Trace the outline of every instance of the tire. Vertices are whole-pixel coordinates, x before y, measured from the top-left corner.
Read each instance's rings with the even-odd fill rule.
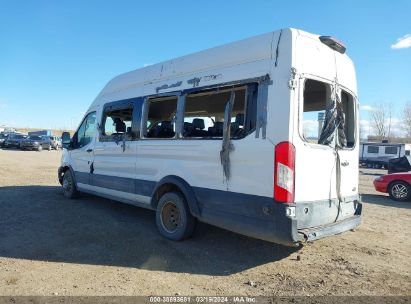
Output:
[[[52,149],[51,145],[49,145],[48,150],[49,151],[53,150]]]
[[[166,192],[160,199],[157,206],[156,215],[156,224],[160,234],[166,238],[175,241],[180,241],[192,236],[196,223],[196,219],[191,214],[186,201],[183,195],[177,192]]]
[[[78,192],[76,188],[73,176],[70,170],[68,169],[64,172],[62,185],[63,191],[63,193],[66,198],[73,199],[77,197],[78,196]]]
[[[411,196],[411,188],[407,183],[400,181],[393,181],[389,186],[389,195],[391,199],[398,201],[409,201]]]
[[[374,164],[374,168],[377,169],[381,169],[382,167],[382,165],[377,163],[378,164]]]
[[[42,145],[39,145],[37,149],[38,152],[41,152],[43,148],[42,149]]]

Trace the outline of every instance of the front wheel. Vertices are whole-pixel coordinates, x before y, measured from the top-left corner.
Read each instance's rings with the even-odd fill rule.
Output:
[[[401,181],[397,181],[392,183],[391,183],[389,187],[389,195],[391,199],[398,201],[406,201],[410,200],[411,194],[411,190],[410,186],[406,183]]]
[[[157,227],[161,235],[162,235],[168,239],[175,241],[179,241],[190,237],[194,231],[196,220],[191,214],[186,201],[183,195],[177,192],[167,192],[161,197],[157,206],[156,215],[156,221]]]
[[[42,151],[42,149],[43,149],[41,144],[40,144],[37,149],[38,152]]]
[[[74,179],[70,170],[66,170],[64,173],[62,185],[63,189],[63,193],[65,197],[72,199],[78,196],[78,192],[75,185]]]

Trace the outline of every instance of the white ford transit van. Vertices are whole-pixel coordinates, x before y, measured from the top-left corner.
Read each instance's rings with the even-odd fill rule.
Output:
[[[155,210],[157,227],[162,235],[173,240],[182,240],[193,233],[196,221],[201,221],[252,237],[291,246],[350,230],[360,224],[361,204],[358,192],[359,115],[355,71],[342,43],[332,37],[315,35],[294,29],[284,29],[239,41],[143,68],[117,76],[108,83],[90,106],[74,135],[63,133],[64,152],[58,174],[65,196],[72,198],[79,192],[86,192],[121,202]]]

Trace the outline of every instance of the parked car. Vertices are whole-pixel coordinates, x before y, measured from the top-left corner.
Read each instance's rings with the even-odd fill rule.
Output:
[[[52,148],[56,150],[57,150],[62,147],[62,145],[61,138],[57,136],[49,136],[50,142],[51,140]]]
[[[21,141],[28,137],[24,134],[10,134],[4,142],[4,148],[12,148],[12,147],[16,148],[20,148]]]
[[[388,193],[391,199],[398,201],[409,201],[411,197],[411,172],[403,173],[395,173],[391,174],[383,175],[375,179],[373,183],[376,190],[380,192]]]
[[[40,151],[44,149],[51,150],[52,148],[51,140],[47,137],[43,137],[34,135],[32,135],[22,141],[20,147],[23,150],[35,150]]]
[[[8,134],[0,133],[0,147],[3,147],[4,143],[8,136]]]

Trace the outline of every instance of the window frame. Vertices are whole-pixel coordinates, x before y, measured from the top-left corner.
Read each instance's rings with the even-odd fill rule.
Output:
[[[260,86],[264,84],[269,79],[267,75],[264,76],[222,83],[215,84],[208,86],[196,87],[178,91],[174,91],[148,95],[139,98],[143,99],[142,106],[142,111],[140,123],[140,134],[139,139],[144,140],[214,140],[222,140],[222,138],[202,137],[195,137],[191,138],[182,136],[184,118],[185,98],[188,94],[209,90],[228,89],[235,86],[236,87],[246,86],[245,115],[245,124],[247,123],[251,124],[250,119],[247,119],[247,116],[251,116],[247,113],[248,99],[248,94],[247,90],[252,86],[255,86],[255,91],[254,100],[255,106],[253,114],[255,119],[253,127],[249,130],[241,137],[233,137],[229,140],[239,140],[244,138],[255,132],[259,126],[259,128],[264,128],[258,125],[258,103],[260,90]],[[171,138],[154,138],[146,137],[147,123],[149,108],[149,98],[166,97],[170,97],[172,96],[177,96],[177,106],[176,115],[175,136]],[[262,135],[263,138],[266,138]]]
[[[330,149],[334,151],[334,147],[329,146],[316,143],[309,142],[304,136],[303,132],[304,110],[304,95],[305,85],[307,80],[312,80],[325,83],[331,88],[330,95],[332,92],[332,88],[333,82],[325,78],[318,76],[310,74],[301,74],[301,79],[300,77],[299,82],[298,107],[298,133],[300,138],[304,143],[316,148]],[[359,109],[358,106],[359,105],[357,97],[352,91],[345,87],[338,83],[340,90],[340,100],[342,91],[344,91],[351,96],[354,104],[354,145],[351,147],[343,147],[338,149],[347,151],[354,150],[357,146],[358,134],[358,121],[357,121]]]
[[[72,138],[70,146],[71,146],[72,150],[75,150],[83,148],[87,146],[92,142],[95,137],[96,132],[95,132],[91,141],[85,145],[83,146],[77,146],[78,142],[78,133],[83,124],[83,122],[84,124],[89,117],[89,116],[93,114],[95,115],[96,122],[97,124],[97,114],[96,110],[95,110],[88,112],[84,117],[82,121],[78,127]]]
[[[398,148],[400,147],[396,146],[385,146],[384,149],[384,154],[387,155],[397,155],[399,151]],[[387,153],[387,149],[391,149],[389,148],[394,149],[394,147],[396,151],[394,152],[396,153]]]
[[[105,104],[102,111],[102,115],[100,120],[99,133],[99,142],[105,142],[128,141],[133,141],[137,140],[140,136],[141,109],[144,98],[138,97],[136,98],[132,98],[109,102]],[[105,125],[107,117],[107,113],[112,111],[119,110],[127,109],[131,108],[132,110],[131,133],[129,134],[126,132],[120,136],[116,137],[117,136],[107,135],[103,134],[103,129]]]
[[[367,154],[379,154],[379,151],[380,147],[378,146],[372,145],[368,145],[367,148]],[[376,151],[378,152],[370,152],[369,149],[371,148],[376,148]]]
[[[180,102],[181,104],[181,99],[182,95],[180,90],[176,92],[170,92],[150,95],[143,98],[144,99],[143,106],[141,123],[140,128],[140,139],[147,140],[170,140],[179,139],[178,135],[180,131],[179,128],[179,116],[180,118],[179,110],[181,107]],[[157,138],[147,137],[147,124],[149,111],[149,107],[150,99],[160,98],[163,97],[177,97],[176,112],[175,132],[174,137],[164,138]]]
[[[231,137],[230,135],[230,140],[240,140],[246,137],[255,132],[257,124],[257,104],[259,88],[259,83],[255,81],[247,81],[229,85],[215,85],[217,86],[199,88],[183,91],[184,95],[184,103],[182,111],[182,124],[181,129],[183,126],[185,115],[185,97],[190,94],[200,93],[203,92],[205,93],[209,91],[212,95],[213,92],[225,91],[230,92],[233,88],[240,90],[243,86],[245,91],[244,96],[244,110],[243,108],[244,116],[244,129],[247,124],[251,124],[251,117],[249,116],[254,116],[255,121],[253,127],[246,131],[242,136],[238,137]],[[187,140],[223,140],[223,136],[219,137],[185,137],[181,135],[180,139]],[[254,113],[249,113],[248,109],[248,105],[251,104],[249,99],[250,95],[250,91],[255,95],[250,96],[255,99],[251,101],[256,104],[253,110]],[[253,88],[252,92],[250,88]],[[231,119],[233,117],[230,115]],[[225,115],[225,109],[224,112]]]

